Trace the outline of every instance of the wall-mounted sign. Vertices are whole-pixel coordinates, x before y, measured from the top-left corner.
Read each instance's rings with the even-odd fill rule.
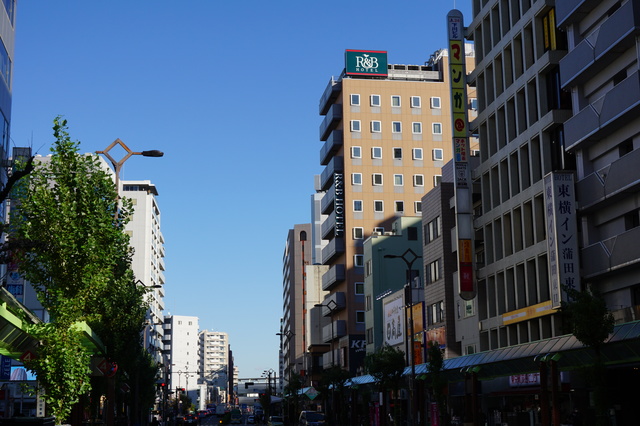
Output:
[[[352,75],[388,76],[387,51],[353,50],[345,50],[345,75]]]

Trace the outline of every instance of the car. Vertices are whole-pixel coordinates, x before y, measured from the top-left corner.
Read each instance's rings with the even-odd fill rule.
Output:
[[[253,415],[249,415],[247,418],[247,424],[255,424],[255,416]]]
[[[270,426],[284,426],[283,417],[279,416],[270,416],[267,425]]]
[[[184,423],[187,424],[197,424],[198,422],[198,416],[194,413],[190,413],[184,416]]]
[[[323,413],[312,411],[302,411],[299,418],[298,425],[301,426],[316,426],[325,425],[325,417]]]

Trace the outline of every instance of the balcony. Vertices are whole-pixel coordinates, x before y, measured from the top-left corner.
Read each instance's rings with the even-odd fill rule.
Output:
[[[640,5],[633,6],[635,2],[627,2],[607,19],[599,28],[594,38],[585,39],[574,48],[560,61],[561,85],[564,89],[569,85],[573,86],[583,83],[610,64],[611,60],[616,56],[634,46],[636,37],[640,32]]]
[[[342,104],[332,104],[329,110],[322,122],[320,126],[319,136],[321,141],[326,141],[329,135],[337,126],[342,119]]]
[[[345,243],[344,238],[335,238],[329,242],[329,244],[322,249],[322,264],[328,264],[334,259],[345,252]]]
[[[342,337],[346,335],[346,320],[337,320],[333,322],[333,328],[331,324],[323,327],[322,332],[322,343],[329,343],[334,339]],[[331,335],[333,330],[333,336]]]
[[[334,285],[341,282],[345,280],[346,276],[346,268],[344,264],[336,264],[331,266],[327,272],[322,276],[322,290],[326,291],[330,290]]]
[[[320,165],[326,165],[330,161],[331,157],[337,153],[343,145],[343,132],[339,130],[335,130],[330,133],[320,152]]]
[[[618,271],[626,267],[636,267],[640,261],[640,253],[637,249],[637,245],[640,238],[640,227],[636,227],[620,234],[587,247],[581,250],[582,268],[582,275],[585,280],[591,279],[600,275]]]
[[[605,134],[610,134],[624,125],[632,118],[636,117],[640,109],[640,77],[638,71],[636,71],[609,91],[602,97],[586,107],[570,119],[565,122],[565,138],[567,149],[572,150],[579,148],[587,148],[594,142],[600,140]]]
[[[323,196],[320,203],[321,213],[324,214],[328,214],[332,212],[334,208],[335,200],[335,187],[331,185],[331,187]]]
[[[335,177],[335,173],[342,173],[344,169],[343,157],[339,156],[340,157],[333,157],[323,171],[321,175],[321,190],[327,190],[333,185]]]
[[[325,115],[330,107],[335,101],[338,97],[341,91],[342,87],[342,81],[337,81],[332,78],[329,82],[320,100],[319,105],[319,115]]]
[[[613,162],[605,168],[589,175],[577,182],[577,199],[581,211],[584,212],[605,202],[609,202],[614,201],[618,198],[624,196],[630,191],[637,192],[640,187],[640,170],[637,166],[640,162],[640,150],[634,150]]]
[[[323,305],[321,313],[323,317],[331,317],[333,312],[337,312],[346,309],[346,297],[344,292],[336,292],[329,295],[323,300],[322,305]]]
[[[321,238],[326,240],[331,238],[330,237],[334,235],[336,224],[335,211],[333,211],[323,222],[321,226]]]
[[[562,27],[573,24],[581,19],[596,6],[601,2],[598,0],[565,0],[556,2],[556,19],[558,27]]]

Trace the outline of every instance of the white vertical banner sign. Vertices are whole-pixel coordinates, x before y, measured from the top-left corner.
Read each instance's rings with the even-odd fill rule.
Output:
[[[471,175],[468,162],[470,154],[467,110],[466,57],[464,35],[463,15],[460,11],[453,9],[447,16],[447,20],[449,71],[452,124],[452,142],[455,179],[454,186],[455,192],[458,268],[458,283],[460,296],[465,300],[472,300],[476,295],[476,288],[473,263],[474,243],[472,192]]]
[[[551,172],[544,177],[544,193],[549,265],[549,274],[552,308],[559,308],[562,301],[566,301],[566,294],[563,290],[563,286],[577,290],[581,289],[579,270],[578,241],[577,228],[577,218],[575,206],[575,190],[573,172]]]

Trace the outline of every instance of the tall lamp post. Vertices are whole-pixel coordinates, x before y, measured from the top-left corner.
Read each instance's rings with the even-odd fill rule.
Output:
[[[418,403],[416,399],[415,384],[415,356],[413,344],[414,334],[413,307],[413,298],[411,282],[412,280],[412,264],[418,259],[423,257],[418,255],[410,248],[401,255],[396,255],[390,254],[384,255],[384,258],[398,258],[403,260],[407,267],[407,283],[404,287],[405,297],[405,313],[407,308],[409,309],[409,329],[411,346],[410,344],[410,363],[411,367],[410,388],[410,398],[411,404],[409,424],[412,425],[416,424],[416,415]],[[405,323],[405,329],[407,328]]]
[[[285,341],[288,345],[287,358],[286,368],[288,373],[287,378],[287,385],[289,389],[289,393],[291,394],[292,387],[291,382],[291,351],[290,342],[291,338],[296,335],[290,330],[285,331],[287,332],[281,333],[276,333],[281,339],[281,351],[283,351]],[[289,398],[287,401],[287,411],[289,422],[291,418],[291,401]],[[297,413],[297,403],[298,397],[297,392],[295,396],[289,395],[294,397],[296,411]],[[283,397],[286,396],[283,388]]]
[[[331,298],[329,301],[324,304],[315,304],[314,307],[325,307],[330,310],[331,332],[331,347],[331,357],[332,367],[336,366],[335,365],[335,353],[333,345],[334,337],[334,329],[333,312],[337,310],[337,302]],[[336,412],[335,407],[335,386],[331,386],[331,403],[332,415],[335,419]],[[325,415],[326,413],[326,406],[325,408]]]

